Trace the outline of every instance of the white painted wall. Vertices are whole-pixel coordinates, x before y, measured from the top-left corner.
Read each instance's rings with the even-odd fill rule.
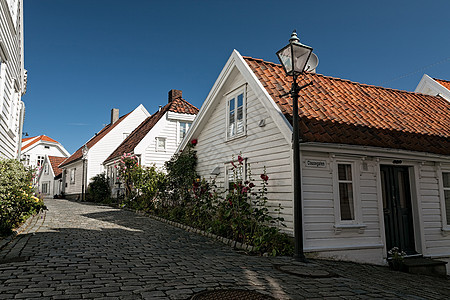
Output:
[[[203,128],[197,137],[198,143],[195,149],[199,158],[197,169],[198,173],[204,178],[212,178],[211,172],[215,167],[220,167],[220,173],[215,182],[223,189],[225,185],[225,169],[234,154],[235,159],[240,152],[247,159],[257,186],[261,183],[259,177],[265,165],[269,180],[268,190],[269,200],[267,204],[269,208],[276,208],[279,202],[283,208],[281,215],[285,220],[288,230],[292,230],[293,224],[292,194],[291,165],[291,147],[288,143],[270,115],[256,96],[252,88],[247,85],[247,103],[246,107],[247,119],[247,135],[226,142],[227,97],[224,95],[246,83],[240,72],[233,72],[217,94],[219,98],[212,112]],[[257,126],[263,118],[267,124],[263,127]]]
[[[26,79],[24,67],[23,36],[23,0],[13,1],[16,5],[12,8],[14,13],[14,17],[12,16],[6,0],[0,0],[0,99],[0,157],[17,158],[20,147],[23,123],[24,103],[20,100],[26,89]]]
[[[124,135],[125,133],[129,134],[149,116],[149,114],[142,104],[141,104],[123,120],[116,126],[90,149],[89,150],[87,158],[87,185],[88,185],[92,177],[105,171],[103,164],[104,160],[115,150],[124,139]],[[81,193],[81,187],[78,193]]]
[[[64,167],[63,178],[63,184],[64,184],[63,188],[66,195],[68,195],[81,194],[82,188],[83,168],[83,164],[81,160],[80,161],[76,161]],[[70,182],[70,173],[72,169],[76,169],[75,174],[75,182],[73,183]]]
[[[30,162],[27,166],[37,167],[37,162],[38,156],[46,156],[67,157],[70,155],[67,151],[62,145],[58,143],[58,144],[50,142],[43,141],[39,141],[31,146],[24,149],[21,154],[21,159],[23,160],[26,154],[30,156]]]
[[[150,166],[154,165],[158,168],[163,169],[164,163],[172,157],[181,141],[179,135],[179,121],[188,122],[192,122],[196,115],[173,113],[175,112],[167,112],[155,125],[147,134],[136,147],[134,151],[135,154],[141,156],[141,164],[145,166]],[[156,137],[165,138],[166,140],[166,147],[165,151],[157,151],[156,146]]]

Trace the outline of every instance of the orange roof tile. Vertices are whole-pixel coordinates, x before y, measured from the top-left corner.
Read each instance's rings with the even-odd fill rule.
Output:
[[[56,143],[58,143],[57,141],[49,137],[44,135],[40,135],[40,136],[31,137],[23,139],[22,138],[22,143],[27,141],[31,140],[33,141],[31,141],[25,145],[23,145],[21,149],[22,151],[27,148],[41,140],[44,141]],[[32,140],[33,138],[34,140]]]
[[[450,103],[443,98],[363,84],[313,73],[306,73],[299,77],[299,86],[312,82],[312,85],[300,91],[299,108],[301,134],[303,141],[364,145],[429,152],[440,154],[450,155]],[[290,122],[292,123],[292,100],[289,95],[280,97],[291,89],[292,78],[286,76],[281,65],[249,57],[244,57],[246,62]]]
[[[113,124],[108,124],[86,143],[86,144],[89,150],[92,146],[93,146],[99,141],[108,133],[127,117],[130,113],[127,114],[121,117]],[[68,164],[78,160],[82,158],[82,150],[84,146],[83,144],[78,150],[59,165],[59,167],[62,167]]]
[[[58,167],[66,158],[64,157],[48,156],[50,161],[51,166],[53,170],[55,177],[61,174],[63,170]]]
[[[125,153],[129,153],[133,152],[135,148],[139,143],[156,124],[163,116],[168,111],[179,113],[196,115],[198,113],[199,109],[180,97],[171,101],[158,111],[149,117],[145,120],[123,141],[116,149],[105,161],[109,161],[119,157]]]
[[[449,90],[450,90],[450,81],[440,79],[434,78],[433,79],[443,86]]]

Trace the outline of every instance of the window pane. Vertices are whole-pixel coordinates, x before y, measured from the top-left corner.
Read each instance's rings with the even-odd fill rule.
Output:
[[[238,108],[243,107],[243,94],[240,94],[238,97],[238,104],[237,106]]]
[[[184,122],[180,122],[180,140],[183,139],[186,134],[187,130],[187,123]]]
[[[229,102],[229,109],[230,113],[232,111],[234,111],[235,107],[235,99],[233,98],[234,99],[230,99]]]
[[[450,188],[450,173],[445,173],[441,174],[443,175],[443,186],[446,188]]]
[[[446,215],[447,221],[447,225],[450,225],[450,190],[445,190],[444,193],[445,201]]]
[[[244,131],[243,122],[243,108],[241,107],[239,107],[237,113],[237,132],[238,134],[243,132]]]
[[[339,183],[340,208],[341,212],[341,220],[354,220],[354,214],[353,193],[352,184],[350,183]]]
[[[351,181],[352,179],[351,169],[351,165],[349,164],[339,164],[338,167],[338,176],[339,180]]]

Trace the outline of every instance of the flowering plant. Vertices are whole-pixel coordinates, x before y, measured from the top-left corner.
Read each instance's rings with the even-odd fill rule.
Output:
[[[401,250],[397,247],[393,247],[392,249],[388,251],[388,253],[393,262],[394,261],[401,262],[403,261],[406,254],[404,251],[399,251]]]
[[[116,163],[115,168],[117,168],[117,172],[118,176],[117,180],[121,180],[124,185],[125,189],[125,193],[128,197],[132,189],[133,185],[133,178],[134,174],[139,166],[138,157],[129,153],[124,153],[120,158],[118,162]]]

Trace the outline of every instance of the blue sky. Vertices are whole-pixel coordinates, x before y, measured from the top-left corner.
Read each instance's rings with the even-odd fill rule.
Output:
[[[181,89],[185,99],[200,108],[221,70],[235,48],[243,55],[277,62],[276,51],[286,45],[293,29],[297,30],[301,42],[312,47],[319,58],[318,73],[368,84],[379,85],[391,88],[413,91],[424,73],[432,77],[450,80],[450,0],[332,1],[319,0],[273,1],[264,0],[252,1],[228,1],[74,0],[24,0],[25,67],[28,71],[28,91],[22,99],[26,103],[25,131],[31,136],[45,134],[61,142],[71,154],[110,121],[110,108],[119,108],[122,115],[143,104],[151,114],[167,102],[167,94],[170,89]]]

